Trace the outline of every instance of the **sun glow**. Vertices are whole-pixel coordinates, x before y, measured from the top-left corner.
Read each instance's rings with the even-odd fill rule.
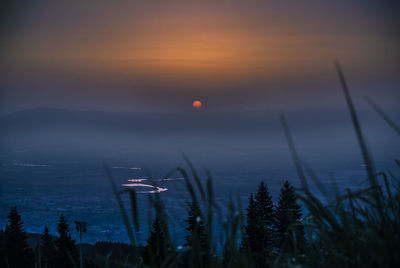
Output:
[[[198,100],[197,100],[193,102],[193,107],[197,109],[201,108],[202,106],[202,102]]]
[[[137,1],[129,1],[114,10],[107,9],[105,16],[97,16],[89,21],[85,12],[79,13],[72,23],[64,23],[65,13],[64,8],[57,8],[57,14],[44,10],[42,16],[44,20],[30,26],[29,34],[22,35],[21,40],[12,45],[13,49],[7,56],[8,61],[7,68],[13,68],[17,72],[30,73],[43,71],[79,75],[113,81],[132,80],[141,85],[170,83],[179,88],[186,88],[190,86],[217,85],[244,83],[267,79],[281,79],[294,76],[311,75],[331,72],[331,66],[326,62],[331,62],[333,58],[345,59],[353,68],[358,67],[373,66],[390,62],[396,63],[387,51],[394,51],[392,47],[393,42],[387,42],[376,37],[364,19],[360,20],[359,30],[340,33],[350,18],[342,20],[337,27],[328,20],[322,20],[321,25],[316,25],[307,13],[289,9],[286,18],[274,9],[267,8],[268,4],[255,3],[244,9],[240,3],[226,5],[212,1],[183,1],[173,4],[168,1]],[[59,19],[56,27],[52,27],[54,18]],[[88,10],[92,10],[92,5],[87,5]],[[39,74],[31,74],[36,79]]]

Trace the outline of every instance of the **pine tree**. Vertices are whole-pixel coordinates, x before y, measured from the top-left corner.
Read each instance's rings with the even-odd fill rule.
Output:
[[[163,264],[167,257],[171,249],[171,247],[168,242],[167,238],[164,234],[160,219],[157,215],[154,221],[150,235],[147,241],[147,244],[145,250],[145,254],[144,259],[145,263],[150,267],[161,267],[161,264]]]
[[[255,196],[251,195],[249,201],[249,205],[247,209],[247,217],[246,236],[248,245],[251,251],[252,252],[264,257],[268,257],[271,253],[273,249],[274,239],[274,212],[272,200],[267,187],[261,182]]]
[[[209,249],[207,237],[205,230],[205,226],[201,216],[201,212],[198,204],[196,201],[192,201],[189,212],[189,216],[187,221],[189,226],[185,229],[190,233],[185,238],[185,242],[184,246],[189,247],[188,255],[191,260],[195,265],[200,266],[206,266]],[[200,256],[202,258],[196,258]]]
[[[262,182],[261,182],[255,196],[255,200],[256,212],[257,216],[261,222],[265,230],[262,234],[265,236],[259,237],[259,240],[262,240],[263,254],[270,254],[273,249],[275,237],[274,222],[274,208],[272,198],[269,193],[267,186]]]
[[[303,253],[305,250],[305,237],[304,228],[301,223],[302,217],[301,207],[297,203],[297,198],[293,185],[292,187],[287,180],[282,188],[279,199],[278,206],[275,213],[276,215],[276,223],[278,238],[278,245],[282,254],[292,255],[295,253]]]
[[[78,250],[76,246],[75,242],[71,237],[69,230],[69,226],[63,214],[60,218],[57,229],[59,236],[55,243],[56,249],[56,253],[55,262],[57,267],[63,268],[67,268],[77,266],[79,263],[79,257]]]
[[[54,258],[56,255],[56,249],[52,238],[49,232],[49,230],[47,226],[45,226],[43,234],[41,236],[41,242],[40,247],[41,245],[42,262],[41,262],[43,267],[53,267],[54,265]]]
[[[262,221],[258,210],[257,203],[254,199],[254,196],[251,194],[249,201],[249,205],[247,209],[247,212],[245,232],[246,237],[242,240],[241,251],[243,252],[250,253],[257,267],[263,267],[266,263],[268,255],[266,248],[265,238],[267,237],[267,230]],[[245,247],[248,247],[246,251],[245,252]]]
[[[27,235],[23,228],[23,222],[21,221],[21,217],[18,213],[16,207],[12,207],[10,212],[8,216],[8,223],[6,226],[4,234],[4,253],[6,261],[7,267],[34,267],[34,254],[32,250],[29,246],[27,242]]]
[[[264,229],[260,220],[257,213],[257,206],[252,193],[249,200],[249,205],[247,209],[247,215],[246,220],[247,224],[245,229],[246,231],[247,240],[247,244],[251,251],[254,252],[261,253],[262,251],[262,246],[263,248],[262,241],[258,238],[260,237],[260,233],[263,234],[264,230]]]

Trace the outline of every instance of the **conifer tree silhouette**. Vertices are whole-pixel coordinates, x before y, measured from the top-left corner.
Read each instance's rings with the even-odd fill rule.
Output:
[[[202,217],[200,209],[198,203],[194,200],[191,204],[189,212],[189,216],[187,220],[188,226],[186,229],[189,233],[189,235],[185,236],[185,242],[184,246],[189,247],[188,256],[190,260],[192,265],[207,267],[207,258],[209,251],[207,236],[205,230],[205,226]],[[200,256],[200,259],[194,259]]]
[[[247,215],[246,219],[247,225],[245,228],[246,237],[242,241],[242,253],[245,246],[247,245],[253,256],[254,260],[258,266],[262,266],[266,264],[272,253],[274,245],[274,212],[272,199],[267,188],[263,182],[261,182],[255,196],[251,195],[249,201],[249,205],[247,209]]]
[[[21,221],[21,217],[18,213],[16,207],[12,207],[10,212],[8,216],[8,223],[6,226],[4,233],[4,254],[6,265],[5,267],[11,267],[9,268],[18,267],[25,267],[29,268],[34,266],[34,255],[33,251],[29,246],[27,242],[27,235],[23,228],[23,222]]]
[[[297,197],[293,186],[287,181],[286,181],[282,187],[278,203],[276,210],[276,223],[278,239],[278,246],[280,249],[281,253],[286,254],[300,253],[304,252],[306,240],[305,239],[305,234],[303,225],[301,224],[302,216],[301,207],[297,203]]]
[[[257,239],[262,240],[263,254],[270,254],[273,249],[274,245],[275,236],[274,223],[275,223],[274,216],[274,208],[271,196],[266,185],[262,181],[258,188],[257,192],[255,196],[255,200],[256,214],[259,219],[265,230],[265,231],[259,234],[264,236],[261,236]]]
[[[147,244],[145,248],[144,259],[145,263],[150,267],[161,267],[167,256],[171,248],[165,235],[162,227],[160,218],[157,216],[154,221],[150,235],[147,241]]]
[[[55,242],[56,250],[56,255],[55,262],[57,267],[63,268],[67,268],[77,266],[79,263],[79,256],[77,247],[74,240],[72,238],[69,230],[69,226],[64,216],[61,215],[57,228],[59,236]]]
[[[246,231],[247,240],[247,244],[252,252],[261,252],[262,247],[262,243],[259,242],[262,242],[258,239],[259,237],[259,233],[262,232],[262,226],[258,216],[257,215],[257,209],[253,194],[251,194],[249,200],[249,205],[247,209],[247,215],[246,219],[247,225],[245,229]]]
[[[41,236],[41,245],[40,243],[41,248],[42,262],[41,260],[42,267],[53,267],[54,265],[54,259],[56,255],[56,250],[53,239],[52,238],[49,232],[49,230],[47,226],[45,226],[43,234]]]

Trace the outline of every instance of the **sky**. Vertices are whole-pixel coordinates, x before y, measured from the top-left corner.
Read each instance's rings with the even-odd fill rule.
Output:
[[[227,113],[272,110],[302,110],[320,108],[340,109],[345,107],[334,67],[335,59],[341,62],[353,94],[361,107],[366,107],[363,97],[369,96],[393,114],[398,114],[399,56],[397,6],[394,1],[228,1],[77,1],[43,0],[16,4],[11,1],[4,1],[2,19],[0,90],[0,114],[38,107],[43,107],[120,112],[179,113],[189,111],[193,100],[203,101],[202,111]]]

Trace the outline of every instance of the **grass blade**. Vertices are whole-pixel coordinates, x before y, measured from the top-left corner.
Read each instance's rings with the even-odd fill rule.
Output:
[[[117,201],[118,204],[121,211],[121,213],[123,217],[124,223],[126,227],[128,234],[129,239],[132,245],[135,245],[135,242],[133,234],[129,221],[127,214],[124,207],[122,199],[112,176],[108,166],[107,164],[104,164],[104,169],[105,167],[106,174],[109,179],[112,189],[116,197]]]
[[[357,137],[362,154],[367,173],[372,186],[376,186],[375,170],[371,155],[366,144],[366,143],[356,111],[349,92],[346,80],[343,73],[339,62],[336,62],[336,68],[340,81],[345,97],[350,113],[352,121]]]
[[[385,122],[399,135],[400,135],[400,126],[395,123],[381,108],[370,99],[367,96],[367,101],[373,108],[377,113],[379,115],[380,115]]]
[[[303,169],[302,169],[300,157],[299,157],[295,147],[294,142],[285,117],[283,116],[285,115],[281,115],[280,119],[282,127],[284,131],[290,151],[293,158],[294,163],[299,177],[305,192],[309,192],[309,188],[308,185]]]

